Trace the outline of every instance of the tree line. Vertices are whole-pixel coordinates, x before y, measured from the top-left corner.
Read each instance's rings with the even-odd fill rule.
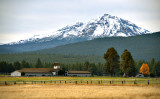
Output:
[[[87,61],[97,63],[99,62],[104,63],[104,59],[101,57],[103,57],[102,55],[104,54],[97,56],[99,55],[79,55],[67,54],[61,55],[63,54],[53,54],[55,53],[48,54],[44,53],[40,53],[36,52],[38,53],[23,53],[7,54],[0,54],[0,61],[5,61],[9,63],[14,63],[16,61],[22,62],[20,61],[24,60],[30,63],[31,64],[35,64],[35,63],[39,57],[42,63],[52,63],[56,61],[57,62],[63,63],[66,64],[74,63],[78,62],[79,63],[84,63],[87,59]]]
[[[107,51],[104,55],[104,59],[106,60],[105,67],[105,71],[109,73],[112,76],[119,75],[117,74],[123,75],[128,77],[129,76],[134,76],[138,73],[141,73],[147,75],[151,74],[149,75],[153,77],[156,76],[160,76],[160,61],[156,62],[153,57],[151,61],[152,62],[146,62],[141,60],[137,62],[135,62],[130,52],[126,49],[124,51],[121,56],[121,60],[120,62],[120,57],[117,52],[114,48],[115,47],[112,47],[107,50]],[[150,71],[149,73],[149,69],[148,64],[150,65]],[[149,63],[147,64],[143,64],[145,63]]]
[[[101,75],[114,76],[123,76],[124,74],[127,76],[134,76],[141,71],[140,70],[140,69],[143,63],[149,64],[148,65],[150,73],[150,76],[154,77],[155,76],[160,76],[160,59],[159,61],[155,61],[154,57],[151,61],[146,61],[142,60],[136,61],[134,60],[131,54],[128,50],[124,50],[123,54],[120,57],[118,54],[116,50],[112,47],[111,49],[110,47],[104,55],[104,59],[106,60],[106,63],[100,63],[102,62],[96,63],[87,61],[82,63],[79,62],[67,64],[68,63],[61,63],[61,69],[66,70],[72,70],[89,71],[94,75],[103,76]],[[53,67],[53,63],[49,62],[42,62],[40,58],[39,58],[34,62],[36,63],[30,63],[24,60],[20,61],[16,61],[12,63],[9,63],[5,61],[1,61],[0,64],[0,73],[10,73],[14,71],[14,70],[18,70],[22,68],[51,68]],[[121,61],[120,59],[121,57]]]

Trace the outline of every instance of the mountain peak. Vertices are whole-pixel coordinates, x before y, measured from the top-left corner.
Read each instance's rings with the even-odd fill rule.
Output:
[[[105,14],[101,17],[116,17],[109,14]]]
[[[49,38],[50,40],[55,39],[60,39],[58,40],[66,39],[83,38],[89,40],[100,37],[104,37],[121,36],[126,37],[130,36],[134,36],[144,34],[149,33],[149,31],[140,27],[139,27],[133,23],[127,20],[120,18],[116,16],[113,16],[109,14],[108,14],[107,14],[102,15],[102,16],[91,20],[86,23],[80,22],[76,22],[75,24],[69,25],[66,26],[60,29],[55,32],[54,32],[50,35],[44,36],[44,38],[43,38],[43,34],[42,36],[36,36],[32,38],[29,39],[29,41],[37,39],[37,40],[42,39],[46,38],[51,37]],[[22,41],[25,42],[25,41],[26,40]],[[42,38],[37,38],[40,37]]]
[[[51,47],[60,45],[65,44],[71,43],[88,40],[91,40],[95,38],[109,37],[116,36],[124,36],[122,37],[134,36],[138,35],[145,34],[149,33],[149,31],[140,27],[129,21],[118,17],[117,16],[113,16],[109,14],[105,14],[102,16],[91,20],[86,23],[80,22],[78,22],[72,25],[68,25],[50,34],[45,35],[41,35],[30,38],[26,40],[22,40],[18,42],[10,43],[11,45],[18,44],[34,43],[36,44],[44,42],[43,43],[45,44],[45,42],[52,44]],[[49,45],[45,45],[45,48],[46,47],[50,46]],[[51,42],[54,41],[53,43],[49,43],[50,42]],[[59,42],[61,43],[56,43]]]

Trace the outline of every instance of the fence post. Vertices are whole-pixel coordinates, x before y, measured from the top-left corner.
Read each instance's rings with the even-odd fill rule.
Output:
[[[44,83],[45,85],[45,80]]]
[[[123,80],[122,83],[123,85]]]
[[[75,84],[77,84],[77,81],[75,81]]]
[[[111,80],[110,83],[111,85]]]
[[[91,83],[92,85],[92,81],[91,79]]]
[[[71,79],[70,82],[71,84]]]
[[[66,85],[66,80],[65,83]]]
[[[13,83],[16,84],[16,81]]]
[[[149,84],[149,79],[148,81],[148,86]]]
[[[136,84],[136,80],[135,79],[134,84]]]
[[[82,81],[81,79],[81,83],[82,85]]]
[[[100,81],[98,81],[98,84],[100,84]]]
[[[60,79],[60,83],[61,85],[61,81]]]
[[[87,83],[88,85],[88,80]]]
[[[7,81],[5,81],[5,85],[7,85]]]
[[[25,81],[23,81],[23,84],[25,84]]]

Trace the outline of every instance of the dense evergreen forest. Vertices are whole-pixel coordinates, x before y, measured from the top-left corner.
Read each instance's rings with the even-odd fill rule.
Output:
[[[130,51],[135,60],[146,60],[148,61],[152,59],[150,58],[154,58],[156,60],[160,60],[160,53],[159,48],[160,50],[160,43],[159,45],[160,39],[160,32],[157,32],[157,33],[141,35],[128,37],[111,37],[99,38],[92,40],[81,42],[68,44],[60,46],[54,47],[55,48],[46,49],[38,51],[40,53],[44,53],[53,54],[53,53],[65,55],[63,54],[85,55],[90,55],[103,56],[103,55],[107,48],[113,47],[117,50],[118,54],[122,54],[124,49],[126,49]],[[35,52],[37,52],[36,50]]]
[[[59,62],[65,64],[70,64],[78,62],[79,63],[85,63],[83,62],[88,61],[92,63],[103,63],[105,62],[103,58],[103,56],[87,55],[74,55],[70,54],[66,55],[57,54],[53,54],[37,53],[18,53],[20,54],[16,53],[18,54],[0,54],[0,61],[5,61],[9,63],[12,63],[16,61],[20,61],[24,60],[32,64],[34,64],[39,57],[44,64],[46,62],[49,63]]]
[[[11,62],[1,61],[0,64],[0,73],[9,73],[15,70],[18,70],[22,68],[48,68],[53,67],[53,62],[42,62],[40,58],[39,58],[34,62],[36,63],[31,63],[24,60],[20,61]],[[102,76],[102,75],[106,75],[110,76],[108,75],[110,74],[106,73],[105,68],[105,64],[100,62],[98,63],[97,63],[86,61],[87,62],[78,63],[80,62],[70,63],[66,64],[68,63],[61,63],[61,68],[67,70],[87,70],[91,72],[92,72],[93,75]],[[153,59],[149,61],[140,60],[135,62],[136,69],[136,73],[139,73],[139,70],[143,63],[144,63],[148,64],[151,74],[149,75],[153,77],[156,76],[160,76],[160,59],[159,61],[155,61],[153,57]],[[120,72],[116,72],[115,76],[121,76],[124,75]]]

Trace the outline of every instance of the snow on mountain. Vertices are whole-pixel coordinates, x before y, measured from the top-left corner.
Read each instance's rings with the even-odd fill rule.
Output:
[[[79,22],[74,25],[68,26],[65,27],[57,31],[61,33],[62,40],[62,38],[66,38],[83,37],[87,37],[89,39],[93,39],[99,37],[103,37],[120,36],[126,36],[124,37],[139,35],[149,33],[149,31],[140,27],[139,27],[133,23],[130,22],[126,20],[119,18],[115,16],[112,16],[108,14],[104,14],[103,16],[95,19],[93,19],[87,23],[85,23]]]
[[[139,27],[133,23],[132,23],[129,21],[119,18],[115,16],[112,16],[108,14],[104,14],[103,16],[95,19],[93,19],[86,23],[78,22],[76,24],[72,25],[69,26],[69,25],[63,28],[49,34],[40,35],[36,35],[33,37],[25,40],[21,40],[17,42],[9,43],[9,45],[16,44],[18,44],[30,42],[43,42],[50,41],[54,39],[58,40],[67,39],[67,40],[81,38],[85,38],[86,40],[90,40],[95,38],[104,37],[121,36],[126,37],[130,36],[134,36],[144,34],[149,33],[149,31],[140,27]]]

